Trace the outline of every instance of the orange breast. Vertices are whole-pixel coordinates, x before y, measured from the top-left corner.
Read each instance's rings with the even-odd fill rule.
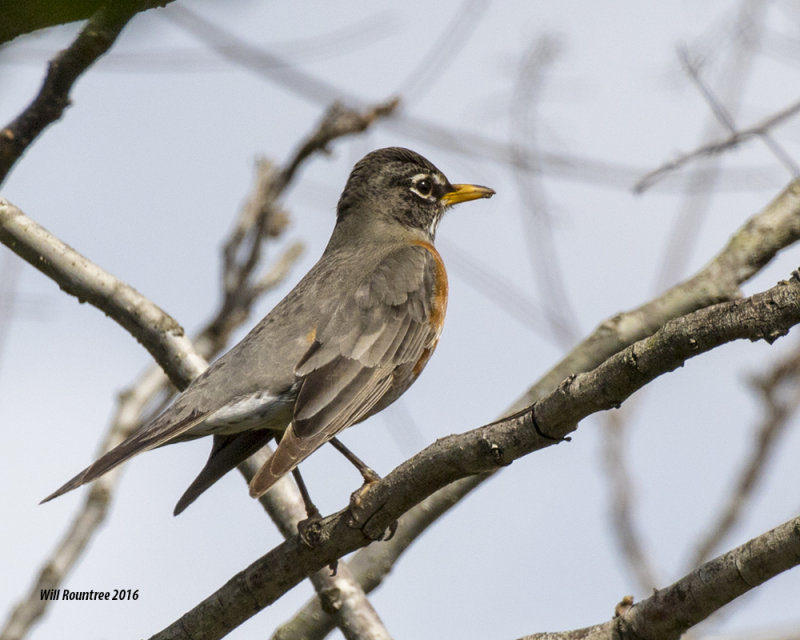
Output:
[[[442,258],[434,246],[429,242],[420,240],[414,243],[428,251],[434,260],[435,268],[435,281],[429,321],[435,332],[434,340],[425,350],[419,360],[415,365],[413,372],[415,376],[419,374],[426,364],[437,344],[443,328],[447,305],[448,295],[448,280],[445,267]]]

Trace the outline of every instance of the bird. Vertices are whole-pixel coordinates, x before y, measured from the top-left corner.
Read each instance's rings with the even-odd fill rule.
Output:
[[[335,437],[343,430],[384,409],[404,393],[422,372],[439,340],[447,307],[448,281],[444,263],[434,244],[437,227],[445,211],[455,204],[493,196],[495,190],[474,184],[452,184],[428,159],[406,148],[389,147],[372,151],[354,165],[338,202],[334,230],[320,258],[295,287],[240,341],[188,385],[165,410],[41,501],[46,502],[97,478],[140,453],[161,446],[212,435],[214,440],[208,461],[175,506],[174,514],[179,514],[217,480],[275,438],[278,446],[249,482],[249,495],[259,497],[327,441],[344,450]],[[365,483],[371,481],[370,469],[361,468]],[[357,466],[360,462],[352,453],[349,457]]]

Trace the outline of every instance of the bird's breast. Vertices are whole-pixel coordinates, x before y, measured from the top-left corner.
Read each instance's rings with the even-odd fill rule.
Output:
[[[429,318],[429,322],[434,329],[437,341],[443,329],[447,306],[449,288],[447,275],[444,263],[441,256],[432,243],[422,240],[417,240],[415,244],[423,248],[430,253],[433,260],[434,270],[434,282],[431,300],[431,310]]]

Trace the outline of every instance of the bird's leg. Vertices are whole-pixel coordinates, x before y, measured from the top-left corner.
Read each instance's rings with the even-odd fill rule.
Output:
[[[364,487],[380,480],[380,476],[351,451],[337,438],[333,437],[329,442],[357,468],[364,480]]]
[[[316,518],[320,518],[320,512],[312,501],[306,485],[297,467],[292,472],[304,503],[305,508],[308,519]]]
[[[307,516],[305,520],[298,522],[298,532],[303,543],[312,549],[319,543],[321,529],[320,525],[321,515],[311,498],[306,485],[297,467],[292,472],[304,503]]]
[[[350,510],[354,520],[357,525],[365,525],[370,516],[360,518],[358,513],[363,502],[363,498],[371,485],[380,480],[381,478],[378,474],[351,451],[340,441],[335,437],[328,441],[357,468],[365,481],[361,487],[351,494],[350,505]],[[395,534],[397,527],[397,523],[395,520],[388,528],[378,539],[387,540],[391,539]]]

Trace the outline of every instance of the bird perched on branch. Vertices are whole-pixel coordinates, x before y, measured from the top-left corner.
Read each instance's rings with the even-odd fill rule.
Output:
[[[47,501],[95,479],[139,453],[164,445],[213,434],[213,446],[206,465],[178,502],[174,513],[180,513],[213,483],[275,437],[279,441],[275,451],[250,482],[250,495],[260,497],[279,479],[329,440],[344,449],[334,438],[340,431],[387,407],[416,380],[436,346],[444,321],[448,291],[446,269],[432,242],[444,211],[454,204],[494,195],[493,189],[469,184],[452,184],[430,161],[405,148],[387,148],[373,151],[355,165],[339,200],[335,227],[323,255],[294,289],[242,340],[190,384],[167,409],[42,501]],[[368,482],[378,477],[354,456],[346,452]]]

